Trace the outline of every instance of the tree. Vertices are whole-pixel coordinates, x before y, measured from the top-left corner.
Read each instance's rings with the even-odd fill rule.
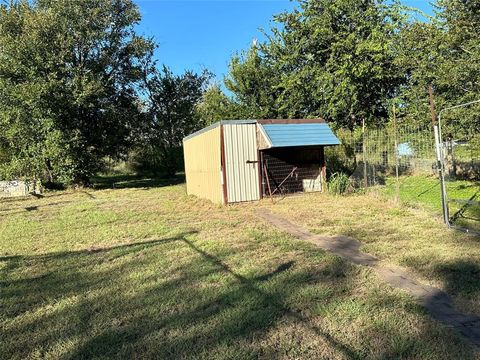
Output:
[[[229,73],[225,80],[225,85],[234,95],[234,100],[239,105],[237,110],[241,111],[242,117],[247,118],[274,118],[278,116],[277,102],[276,101],[280,95],[280,91],[276,87],[280,80],[276,75],[275,69],[264,57],[260,49],[255,44],[243,56],[237,55],[232,58],[229,67]]]
[[[412,23],[402,31],[399,46],[399,54],[398,61],[402,63],[407,74],[408,81],[402,92],[404,104],[403,110],[410,121],[424,122],[429,120],[429,108],[426,94],[429,84],[433,85],[438,110],[447,107],[480,99],[480,29],[480,7],[478,2],[472,1],[450,0],[440,0],[437,4],[436,17],[425,23]],[[476,106],[445,114],[446,126],[446,131],[454,133],[457,137],[480,132],[480,108]]]
[[[402,7],[396,2],[388,5],[376,0],[340,0],[335,2],[327,0],[299,1],[299,9],[276,16],[277,26],[272,29],[267,41],[249,50],[243,58],[234,57],[231,63],[229,76],[225,84],[234,94],[236,98],[261,116],[282,117],[324,117],[340,126],[351,125],[353,117],[362,118],[369,122],[385,122],[388,118],[388,100],[396,96],[399,88],[405,81],[405,75],[395,62],[395,43],[398,38],[398,32],[406,20]]]
[[[146,70],[144,75],[145,87],[148,97],[148,112],[147,121],[140,143],[140,154],[149,156],[149,162],[156,166],[160,166],[166,175],[174,175],[179,167],[179,151],[184,137],[199,129],[203,126],[196,108],[202,97],[211,75],[208,71],[197,74],[191,71],[186,71],[183,75],[175,76],[170,69],[164,65],[160,71],[155,68],[155,64],[151,64]]]
[[[131,129],[135,127],[139,113],[137,97],[137,89],[143,76],[141,65],[153,46],[151,41],[137,35],[134,28],[141,18],[138,9],[131,0],[19,0],[0,6],[0,125],[3,130],[0,134],[0,146],[7,161],[0,165],[1,177],[46,177],[48,181],[83,184],[87,184],[91,175],[101,168],[102,160],[105,156],[118,157],[125,153],[131,142]]]
[[[203,125],[206,126],[222,120],[227,120],[238,119],[242,117],[243,110],[239,104],[235,102],[225,94],[217,84],[213,84],[204,92],[200,101],[197,106],[197,112],[200,120]]]

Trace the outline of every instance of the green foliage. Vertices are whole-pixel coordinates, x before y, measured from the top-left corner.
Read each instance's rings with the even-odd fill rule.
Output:
[[[224,94],[217,84],[212,84],[203,94],[201,99],[196,108],[201,123],[206,126],[221,120],[231,120],[240,118],[241,110],[238,104]]]
[[[480,92],[480,45],[480,10],[476,1],[438,0],[436,15],[424,21],[415,20],[412,15],[415,10],[405,8],[398,3],[381,0],[353,1],[308,0],[298,2],[297,9],[274,16],[275,24],[265,43],[252,46],[249,50],[232,58],[229,74],[225,81],[226,86],[234,95],[235,100],[245,108],[244,113],[255,118],[296,118],[323,117],[340,127],[351,128],[363,119],[369,124],[381,124],[388,120],[389,103],[396,101],[399,111],[398,118],[403,122],[425,124],[431,120],[427,94],[428,85],[433,84],[437,109],[478,99]],[[444,114],[445,131],[453,132],[455,139],[480,132],[480,105],[468,109]]]
[[[179,146],[171,148],[166,148],[154,145],[150,146],[147,144],[141,144],[133,149],[128,156],[127,168],[137,174],[151,174],[157,176],[171,176],[178,171],[182,171],[184,169],[183,148]]]
[[[349,176],[343,173],[335,173],[330,176],[330,177],[328,181],[328,191],[333,194],[340,195],[346,193],[350,185],[350,181]]]
[[[471,158],[473,158],[480,159],[480,133],[478,133],[470,140],[468,144],[468,148],[471,154]]]
[[[149,65],[148,72],[145,77],[145,87],[148,95],[147,114],[138,144],[138,154],[145,154],[140,156],[141,168],[145,169],[153,165],[153,171],[161,171],[168,175],[174,175],[179,168],[178,148],[182,145],[182,141],[184,137],[199,129],[203,126],[198,113],[197,107],[202,98],[207,84],[212,75],[206,71],[198,75],[190,71],[178,76],[174,75],[168,67],[164,66],[161,71],[157,70],[154,63]]]
[[[398,31],[406,20],[397,2],[387,5],[380,1],[343,0],[334,2],[327,0],[313,0],[299,2],[299,10],[281,14],[275,17],[277,24],[267,42],[253,47],[242,57],[237,56],[232,59],[226,85],[239,101],[247,107],[254,116],[300,118],[321,116],[339,125],[352,127],[352,118],[364,119],[368,122],[382,122],[388,119],[387,103],[390,98],[394,97],[399,86],[406,81],[406,77],[395,62],[394,44],[398,39]]]
[[[479,99],[480,89],[480,48],[478,39],[480,38],[480,8],[477,1],[447,0],[439,0],[436,16],[427,23],[413,23],[402,31],[401,35],[402,40],[399,44],[397,62],[401,62],[409,77],[409,81],[402,94],[404,104],[401,108],[410,121],[429,121],[429,109],[426,95],[428,86],[433,83],[436,103],[438,111],[443,108]],[[480,132],[479,106],[452,112],[445,112],[444,117],[445,130],[451,132],[457,139],[469,134]]]
[[[243,118],[275,118],[278,114],[278,105],[276,102],[280,94],[280,90],[275,87],[280,80],[277,75],[277,69],[268,62],[265,57],[262,50],[254,46],[243,56],[234,56],[230,63],[228,76],[225,80],[225,85],[234,95],[236,101],[243,106],[239,110]]]
[[[337,146],[330,146],[325,148],[325,152],[327,168],[328,173],[334,174],[335,173],[344,173],[349,175],[353,174],[357,166],[355,154],[356,150],[356,147],[361,147],[362,141],[362,133],[360,128],[358,128],[353,131],[346,129],[339,129],[335,131],[336,136],[341,140],[341,144]]]
[[[90,0],[84,1],[22,0],[0,5],[0,128],[0,150],[3,161],[0,165],[0,178],[45,178],[48,182],[75,183],[88,183],[89,177],[101,168],[103,156],[118,157],[125,153],[131,142],[131,130],[135,125],[139,116],[136,89],[142,77],[141,65],[152,46],[150,41],[135,34],[134,27],[141,18],[138,9],[131,0]]]

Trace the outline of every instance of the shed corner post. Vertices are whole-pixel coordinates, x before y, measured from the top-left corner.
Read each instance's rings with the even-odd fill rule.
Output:
[[[258,150],[257,149],[257,153],[258,163],[257,161],[258,168],[259,188],[259,200],[263,199],[264,188],[263,183],[263,176],[264,178],[263,171],[263,155],[262,151]]]
[[[264,191],[263,182],[263,154],[261,150],[260,149],[261,145],[260,142],[261,137],[259,124],[257,121],[255,135],[256,141],[257,163],[258,164],[256,164],[258,168],[259,194],[259,200],[263,199],[263,189]]]
[[[222,123],[220,126],[220,141],[221,163],[221,167],[222,183],[223,201],[223,205],[227,205],[228,203],[227,181],[226,168],[225,144],[224,137],[224,126]]]
[[[325,192],[326,184],[327,181],[326,176],[326,167],[325,150],[325,146],[321,146],[320,149],[320,153],[321,179],[322,188],[321,191],[324,192]]]

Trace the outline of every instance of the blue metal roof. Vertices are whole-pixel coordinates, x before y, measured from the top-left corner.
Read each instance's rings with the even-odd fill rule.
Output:
[[[261,124],[271,144],[271,147],[285,147],[304,146],[327,145],[339,145],[340,141],[334,134],[327,123],[300,123],[298,124]]]

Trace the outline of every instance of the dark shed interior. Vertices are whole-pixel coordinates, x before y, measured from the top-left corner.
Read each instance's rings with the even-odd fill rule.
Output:
[[[279,195],[285,195],[300,192],[322,191],[325,175],[324,146],[302,146],[300,147],[291,147],[264,149],[260,151],[262,186],[262,196]]]

